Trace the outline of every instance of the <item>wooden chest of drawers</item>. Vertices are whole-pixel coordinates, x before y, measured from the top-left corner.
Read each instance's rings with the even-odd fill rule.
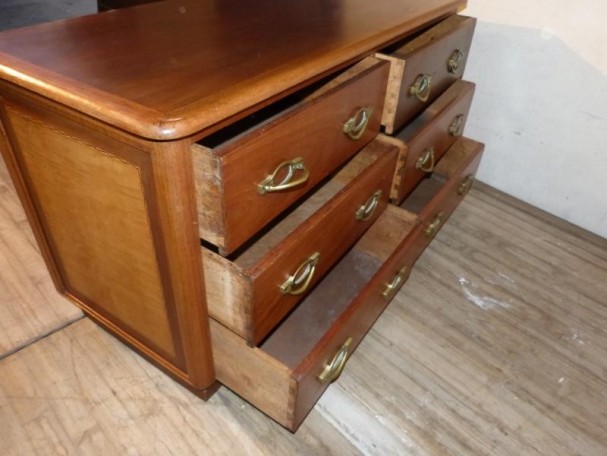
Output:
[[[0,146],[58,290],[79,305],[90,317],[204,399],[222,382],[286,427],[295,430],[328,384],[339,376],[353,350],[407,278],[413,264],[469,189],[484,146],[461,136],[475,85],[461,80],[475,20],[455,15],[465,4],[458,0],[379,0],[370,4],[363,0],[306,1],[294,3],[186,0],[166,2],[0,33]]]

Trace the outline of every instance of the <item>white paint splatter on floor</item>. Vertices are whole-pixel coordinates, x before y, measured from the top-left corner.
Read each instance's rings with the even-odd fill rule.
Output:
[[[489,310],[493,309],[497,307],[506,308],[510,308],[510,304],[506,302],[498,300],[494,298],[487,296],[481,296],[476,294],[472,292],[476,287],[471,282],[461,276],[458,281],[459,281],[465,296],[469,301],[478,307],[484,310]]]
[[[579,345],[585,345],[586,341],[582,339],[577,329],[575,328],[570,328],[570,338],[571,340]]]

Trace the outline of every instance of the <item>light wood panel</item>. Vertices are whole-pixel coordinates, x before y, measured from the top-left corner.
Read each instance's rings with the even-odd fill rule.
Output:
[[[21,167],[31,196],[35,204],[61,275],[61,280],[67,294],[76,298],[97,312],[142,337],[148,337],[153,330],[153,347],[170,357],[177,355],[171,331],[148,208],[149,202],[145,199],[142,166],[146,159],[140,151],[123,146],[130,154],[140,154],[139,163],[132,163],[101,148],[96,136],[85,137],[89,143],[76,135],[74,124],[58,118],[56,125],[44,124],[45,119],[12,107],[6,111],[13,133],[14,153],[22,162]],[[121,144],[109,143],[119,151]]]
[[[41,256],[21,205],[7,171],[4,161],[0,158],[0,358],[65,325],[83,316],[79,309],[57,293]]]
[[[139,454],[226,454],[509,455],[567,455],[602,456],[606,454],[607,346],[607,242],[478,183],[420,258],[407,283],[357,349],[339,380],[329,388],[294,436],[224,388],[205,404],[85,319],[0,361],[0,454],[62,453],[105,454],[127,453],[135,448]]]

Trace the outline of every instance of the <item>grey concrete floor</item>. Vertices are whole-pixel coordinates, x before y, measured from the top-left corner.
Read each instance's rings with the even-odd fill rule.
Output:
[[[19,27],[71,17],[95,13],[96,11],[96,0],[0,0],[0,30],[4,30]]]

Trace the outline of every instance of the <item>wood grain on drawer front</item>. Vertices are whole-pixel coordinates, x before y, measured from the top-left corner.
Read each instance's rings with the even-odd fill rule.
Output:
[[[369,59],[340,76],[338,85],[330,81],[328,90],[321,87],[317,96],[308,96],[297,106],[213,149],[194,144],[193,151],[196,178],[200,231],[201,238],[219,247],[222,254],[229,254],[308,191],[377,135],[383,106],[388,67],[383,61]],[[306,181],[287,190],[259,194],[258,185],[282,163],[300,158],[306,171],[298,170],[293,173],[293,179],[298,179],[307,171],[309,175]],[[356,116],[361,108],[370,108],[370,116],[359,139],[353,139],[343,132],[344,123]],[[365,121],[360,114],[355,123],[362,125]]]
[[[302,298],[305,294],[284,294],[280,287],[313,255],[318,255],[312,277],[307,288],[311,288],[337,260],[370,226],[387,204],[397,153],[396,147],[373,141],[332,179],[316,192],[309,197],[307,201],[231,260],[203,248],[203,259],[209,314],[255,346]],[[368,201],[373,205],[372,198],[379,190],[376,210],[365,220],[356,220],[356,212]]]
[[[304,301],[259,348],[252,348],[236,335],[215,321],[210,322],[218,380],[242,396],[290,430],[295,430],[303,420],[318,398],[330,383],[321,381],[319,377],[347,341],[349,347],[344,352],[346,360],[390,300],[382,295],[385,288],[385,276],[390,275],[383,271],[382,265],[386,258],[401,242],[408,232],[416,223],[416,218],[399,209],[397,223],[390,223],[393,217],[386,218],[384,213],[359,242],[370,237],[365,244],[375,246],[376,251],[364,251],[355,246]],[[375,226],[387,223],[396,228],[390,236],[385,237],[374,231]]]
[[[386,127],[386,131],[389,135],[398,129],[435,99],[451,84],[462,76],[465,66],[474,30],[476,19],[462,16],[454,15],[433,27],[421,35],[396,50],[390,50],[390,55],[380,54],[376,55],[391,62],[390,76],[382,124]],[[421,75],[426,75],[431,78],[427,101],[421,101],[409,91],[417,79]],[[455,69],[449,70],[449,62],[456,51],[460,51],[462,55]]]
[[[473,83],[462,81],[457,81],[452,85],[416,119],[394,137],[382,135],[381,140],[397,145],[401,151],[397,167],[398,171],[395,175],[394,185],[391,197],[398,205],[412,191],[427,174],[433,172],[433,164],[437,164],[448,149],[462,133],[466,122],[475,87]],[[420,166],[416,165],[421,161]]]
[[[467,192],[472,184],[482,156],[484,145],[480,143],[467,138],[459,138],[451,147],[436,167],[433,175],[421,182],[414,192],[402,203],[400,207],[410,211],[416,213],[424,226],[432,232],[425,233],[428,238],[432,238],[442,226]]]

